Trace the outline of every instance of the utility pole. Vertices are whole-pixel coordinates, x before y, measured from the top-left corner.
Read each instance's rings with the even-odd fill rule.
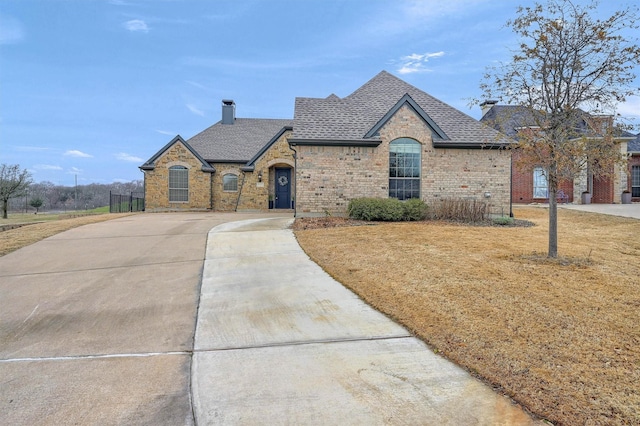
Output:
[[[75,189],[74,206],[74,210],[78,211],[77,210],[77,174],[75,174]]]

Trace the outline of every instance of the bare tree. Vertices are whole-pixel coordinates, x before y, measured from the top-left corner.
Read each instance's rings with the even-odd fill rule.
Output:
[[[0,167],[0,201],[2,201],[3,211],[2,219],[7,219],[8,202],[10,198],[19,197],[24,195],[31,182],[31,178],[30,174],[26,169],[21,170],[19,165],[12,165],[2,164]]]
[[[633,70],[640,62],[640,48],[634,32],[637,28],[638,8],[634,6],[617,11],[605,19],[594,17],[598,7],[597,0],[583,6],[571,0],[550,0],[544,5],[536,3],[531,7],[519,7],[516,18],[505,23],[521,40],[510,61],[489,69],[480,85],[486,99],[494,99],[520,107],[529,124],[519,130],[517,147],[522,163],[543,168],[547,176],[549,197],[549,236],[548,257],[557,258],[557,194],[559,182],[563,179],[574,179],[587,170],[596,178],[613,175],[615,165],[624,161],[616,137],[621,129],[612,124],[617,104],[640,91],[633,83],[636,77]],[[584,132],[585,120],[593,132]]]

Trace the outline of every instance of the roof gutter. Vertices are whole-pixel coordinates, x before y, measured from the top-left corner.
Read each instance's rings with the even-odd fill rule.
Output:
[[[508,147],[513,144],[511,142],[499,143],[462,143],[442,142],[438,142],[434,141],[432,145],[436,148],[464,149],[503,149]]]
[[[353,147],[378,147],[383,141],[379,139],[371,139],[367,140],[359,139],[347,139],[343,140],[329,139],[296,139],[292,138],[288,140],[289,146],[330,146]]]

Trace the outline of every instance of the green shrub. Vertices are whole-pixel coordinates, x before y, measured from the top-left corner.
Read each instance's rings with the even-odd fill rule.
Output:
[[[350,201],[347,211],[350,218],[369,221],[392,221],[421,220],[426,216],[427,207],[422,200],[416,199],[408,200],[403,202],[393,198],[386,199],[374,198],[358,198]]]
[[[494,224],[504,226],[508,226],[513,225],[515,221],[512,217],[504,216],[500,217],[498,217],[493,219]]]
[[[420,199],[409,199],[403,203],[403,207],[404,211],[403,216],[403,220],[411,221],[415,221],[422,220],[426,217],[427,213],[427,205]]]

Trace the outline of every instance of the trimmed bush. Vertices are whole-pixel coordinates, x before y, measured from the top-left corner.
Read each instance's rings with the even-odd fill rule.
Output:
[[[416,221],[425,219],[427,212],[428,208],[426,204],[420,199],[409,199],[402,203],[404,211],[403,220],[410,221]]]
[[[350,218],[369,221],[398,221],[421,220],[426,216],[427,207],[423,201],[418,199],[407,200],[403,202],[394,198],[383,199],[377,198],[358,198],[350,201],[347,211]]]
[[[516,221],[512,218],[507,216],[501,216],[503,217],[498,217],[493,219],[494,224],[502,226],[510,226],[514,224],[515,222]]]

